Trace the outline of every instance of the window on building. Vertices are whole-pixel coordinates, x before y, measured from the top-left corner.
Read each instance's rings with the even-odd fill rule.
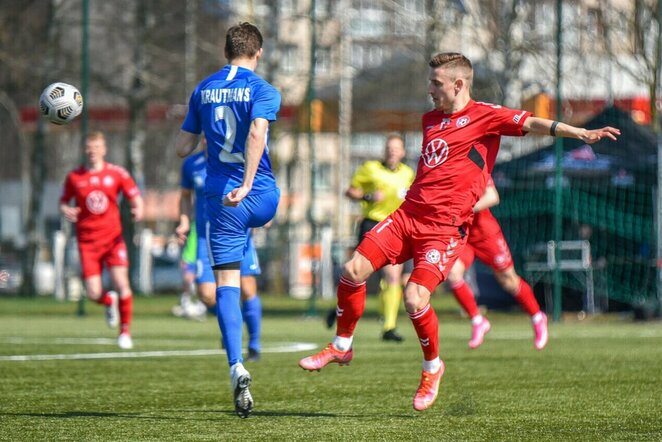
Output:
[[[331,49],[328,47],[317,47],[316,54],[316,64],[315,66],[316,72],[323,75],[331,73]]]
[[[298,71],[300,67],[299,62],[300,58],[298,55],[298,47],[293,45],[288,45],[281,48],[282,54],[280,61],[280,69],[285,73],[293,73]]]
[[[327,191],[332,189],[333,173],[333,169],[331,163],[321,162],[318,165],[317,172],[315,178],[315,188],[318,190]]]
[[[279,9],[281,16],[288,16],[297,14],[298,4],[298,0],[280,0],[280,5]]]

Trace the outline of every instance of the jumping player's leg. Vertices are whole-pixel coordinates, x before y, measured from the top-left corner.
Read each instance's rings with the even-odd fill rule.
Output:
[[[320,352],[300,360],[299,367],[310,371],[319,370],[330,363],[337,363],[341,365],[347,365],[353,359],[352,342],[355,328],[365,309],[366,291],[365,282],[374,271],[372,262],[357,250],[353,254],[350,260],[344,265],[344,269],[338,285],[337,293],[336,322],[336,334],[331,343]]]
[[[414,262],[414,269],[405,288],[404,296],[405,306],[417,334],[423,354],[423,364],[420,384],[414,396],[413,404],[414,410],[421,411],[427,409],[435,402],[445,367],[439,355],[438,319],[430,301],[430,296],[440,282],[444,281],[465,245],[466,241],[466,226],[459,227],[449,226],[420,225],[417,231],[417,235],[411,240]]]

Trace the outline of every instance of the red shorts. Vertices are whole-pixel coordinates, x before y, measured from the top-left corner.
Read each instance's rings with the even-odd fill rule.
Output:
[[[358,252],[369,260],[376,271],[386,264],[400,264],[410,259],[414,260],[414,269],[409,281],[424,286],[431,292],[445,279],[466,242],[468,225],[460,227],[426,221],[422,222],[413,217],[400,208],[368,232],[357,248]]]
[[[79,251],[83,278],[86,279],[92,276],[101,275],[104,264],[107,268],[116,266],[123,267],[128,267],[129,265],[126,246],[121,235],[110,241],[79,242]]]
[[[467,247],[464,248],[459,258],[465,266],[465,268],[469,268],[472,264],[475,257],[491,268],[495,271],[503,271],[514,265],[510,250],[497,220],[489,211],[485,211],[475,218],[467,243]]]

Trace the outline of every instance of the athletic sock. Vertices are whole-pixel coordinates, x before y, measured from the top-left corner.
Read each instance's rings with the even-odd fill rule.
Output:
[[[227,354],[228,361],[230,366],[243,361],[242,354],[242,341],[243,323],[240,305],[240,287],[223,286],[216,289],[216,310],[217,318],[222,337],[223,344]]]
[[[108,306],[112,305],[112,299],[108,295],[108,291],[104,291],[102,294],[95,302],[101,305]]]
[[[359,283],[355,283],[341,276],[337,291],[337,306],[336,310],[337,316],[337,320],[336,335],[342,337],[349,337],[353,336],[356,325],[363,313],[365,308],[366,294],[366,286],[365,282]]]
[[[128,293],[130,294],[124,298],[120,297],[119,300],[118,307],[120,319],[120,333],[130,333],[130,327],[132,319],[132,306],[133,298],[132,293]]]
[[[338,336],[336,335],[333,340],[332,343],[333,347],[337,350],[342,351],[340,352],[345,352],[347,351],[352,347],[353,337],[344,337]]]
[[[480,314],[475,298],[474,294],[469,284],[466,283],[462,278],[460,281],[450,284],[450,288],[457,301],[471,319]]]
[[[257,295],[252,298],[244,301],[242,304],[242,313],[243,319],[246,324],[249,339],[248,348],[255,350],[260,351],[260,339],[261,327],[262,309],[260,297]]]
[[[402,286],[399,284],[391,284],[385,285],[380,294],[383,298],[383,315],[384,319],[383,330],[388,331],[396,328],[398,312],[402,296]]]
[[[437,373],[437,372],[441,367],[441,361],[439,357],[437,357],[432,360],[428,361],[427,360],[423,360],[423,370],[429,373]]]
[[[438,357],[438,319],[434,310],[430,304],[428,303],[424,308],[414,313],[409,313],[409,316],[413,324],[420,342],[421,347],[423,352],[425,361],[431,361]]]
[[[536,313],[540,312],[540,307],[537,301],[529,284],[522,278],[520,278],[520,283],[518,287],[517,291],[514,296],[516,301],[519,303],[523,310],[531,316],[535,315]]]

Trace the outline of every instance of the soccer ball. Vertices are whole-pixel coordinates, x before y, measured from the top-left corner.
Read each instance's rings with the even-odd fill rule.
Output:
[[[65,83],[58,82],[50,85],[45,88],[40,97],[39,104],[41,113],[51,122],[55,124],[62,125],[67,124],[74,120],[82,112],[83,106],[83,100],[82,96],[76,87]]]

